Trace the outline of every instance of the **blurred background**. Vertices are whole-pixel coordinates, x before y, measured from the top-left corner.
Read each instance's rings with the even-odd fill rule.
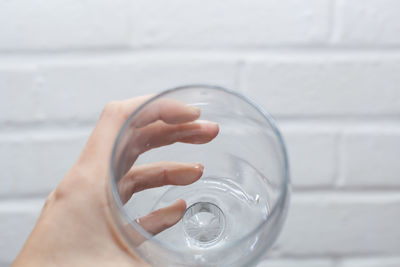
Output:
[[[0,0],[0,267],[8,266],[16,255],[34,224],[46,196],[57,184],[76,159],[104,105],[109,101],[157,92],[178,85],[201,82],[216,84],[237,90],[249,96],[274,115],[285,137],[290,157],[293,194],[288,219],[276,245],[259,266],[270,267],[304,266],[311,267],[400,267],[400,1],[392,0],[202,0],[153,0],[68,0],[44,1]]]

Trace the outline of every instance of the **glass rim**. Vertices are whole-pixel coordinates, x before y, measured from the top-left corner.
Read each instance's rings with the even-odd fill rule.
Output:
[[[286,147],[282,136],[272,115],[251,99],[244,95],[234,90],[226,88],[221,86],[208,84],[188,84],[167,89],[155,95],[143,103],[131,113],[124,123],[119,132],[113,146],[110,162],[110,177],[112,188],[112,193],[113,197],[116,202],[119,211],[130,225],[133,226],[138,233],[148,240],[157,244],[166,249],[179,255],[184,254],[181,250],[175,248],[167,243],[156,238],[156,236],[151,234],[144,229],[133,219],[128,215],[120,198],[117,187],[113,165],[116,154],[116,150],[121,138],[122,134],[127,128],[132,119],[146,106],[156,100],[170,93],[193,88],[204,88],[218,90],[235,96],[243,100],[254,108],[264,117],[271,127],[275,135],[278,139],[283,158],[283,180],[278,199],[272,207],[268,217],[272,217],[276,213],[278,209],[284,202],[288,192],[289,182],[289,165]],[[270,220],[266,219],[260,223],[252,230],[244,236],[221,250],[223,251],[243,242],[249,237],[260,231]],[[134,251],[138,251],[135,248]]]

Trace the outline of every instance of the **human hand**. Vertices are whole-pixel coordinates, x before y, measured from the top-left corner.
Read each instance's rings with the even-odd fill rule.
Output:
[[[150,97],[146,96],[126,100],[112,102],[105,107],[92,133],[79,158],[57,187],[47,198],[37,223],[13,265],[18,266],[142,266],[147,265],[140,257],[128,249],[123,239],[113,227],[110,208],[106,193],[109,176],[109,163],[114,142],[120,129],[130,114]],[[168,100],[161,102],[144,118],[139,122],[138,129],[141,132],[138,149],[129,154],[129,161],[132,165],[140,154],[150,149],[178,142],[200,144],[210,142],[218,133],[219,129],[216,123],[194,121],[200,117],[200,109]],[[117,185],[123,203],[127,202],[135,192],[168,184],[177,185],[187,185],[196,181],[202,176],[203,166],[199,163],[158,162],[153,164],[126,167],[126,173]],[[181,218],[186,208],[185,201],[179,200],[172,205],[153,212],[137,220],[142,227],[154,235],[177,223]]]

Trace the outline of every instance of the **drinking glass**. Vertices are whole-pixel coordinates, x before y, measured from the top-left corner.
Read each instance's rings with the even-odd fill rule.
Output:
[[[150,264],[157,266],[249,266],[256,263],[266,252],[277,238],[283,224],[288,206],[290,189],[287,156],[284,143],[276,124],[270,115],[253,101],[238,92],[217,86],[207,85],[188,85],[167,90],[153,97],[135,110],[121,129],[113,149],[110,170],[109,199],[112,206],[113,225],[123,238],[128,248],[139,255]],[[167,100],[200,108],[200,116],[198,120],[219,123],[219,133],[211,142],[204,144],[177,143],[152,149],[143,149],[143,128],[157,124],[151,117]],[[119,186],[123,177],[132,166],[154,163],[160,161],[199,162],[205,167],[200,179],[193,183],[185,186],[169,185],[143,190],[124,200]],[[187,208],[182,218],[173,226],[156,235],[149,233],[138,223],[138,219],[154,211],[169,205],[179,199],[186,200]],[[157,147],[158,145],[147,142],[146,146]],[[173,112],[166,108],[163,112]]]

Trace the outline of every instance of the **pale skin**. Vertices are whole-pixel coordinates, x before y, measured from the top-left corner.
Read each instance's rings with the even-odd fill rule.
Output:
[[[144,96],[126,100],[110,102],[104,109],[88,141],[76,162],[57,187],[47,198],[38,221],[12,266],[131,266],[149,266],[146,262],[128,248],[124,240],[114,226],[110,211],[110,205],[106,193],[109,176],[109,165],[112,149],[120,128],[131,113],[151,96]],[[132,164],[140,154],[150,149],[178,142],[201,144],[209,142],[217,136],[219,129],[217,124],[210,122],[199,122],[200,110],[194,107],[184,105],[175,101],[166,101],[159,104],[138,126],[142,132],[143,144],[137,154],[132,154],[130,159]],[[123,203],[129,200],[134,193],[149,188],[170,184],[183,186],[195,182],[201,177],[204,167],[199,163],[159,162],[151,164],[130,167],[117,186]],[[142,227],[154,235],[172,226],[181,219],[186,208],[185,200],[177,200],[174,204],[156,211],[138,220]]]

